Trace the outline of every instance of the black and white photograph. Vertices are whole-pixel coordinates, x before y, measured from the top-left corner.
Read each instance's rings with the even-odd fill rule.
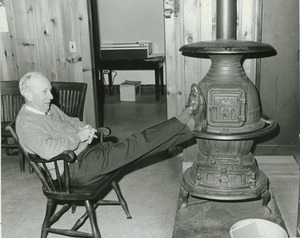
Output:
[[[48,238],[71,237],[116,238],[300,238],[300,41],[300,0],[54,0],[0,0],[1,170],[0,238]]]

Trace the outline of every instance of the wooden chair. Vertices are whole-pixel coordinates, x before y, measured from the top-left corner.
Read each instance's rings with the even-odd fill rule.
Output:
[[[1,147],[6,149],[6,155],[11,155],[10,150],[13,149],[18,149],[18,147],[14,140],[9,140],[13,138],[10,133],[4,128],[15,120],[24,102],[24,100],[19,90],[19,81],[1,81]],[[20,170],[23,172],[25,169],[25,160],[24,155],[22,155],[19,162],[20,164]]]
[[[9,130],[26,156],[42,183],[42,189],[44,194],[47,198],[47,206],[44,221],[42,226],[41,237],[46,238],[49,232],[66,236],[81,237],[87,237],[100,238],[101,236],[97,223],[95,210],[100,205],[121,205],[126,213],[128,219],[132,219],[126,202],[122,194],[116,181],[116,177],[119,175],[119,170],[110,173],[103,176],[99,181],[95,182],[90,185],[82,187],[73,187],[70,181],[68,164],[76,161],[76,155],[71,151],[66,151],[59,155],[47,161],[34,154],[28,154],[20,142],[12,127],[10,125],[5,128]],[[62,215],[66,213],[71,207],[73,214],[77,205],[81,205],[85,204],[86,211],[77,221],[72,228],[68,229],[53,228],[52,225],[60,219]],[[101,199],[101,194],[103,197],[103,192],[111,186],[114,189],[117,195],[119,201],[105,200]],[[49,163],[54,163],[58,180],[53,180],[46,165]],[[91,225],[92,233],[83,232],[78,230],[85,222],[89,218]],[[98,131],[100,139],[103,140],[103,136],[109,135],[110,131],[106,128],[100,128]],[[59,172],[58,161],[63,161],[64,165],[64,172],[63,176],[59,176]],[[56,209],[58,204],[63,205],[57,212]]]
[[[69,116],[73,117],[77,117],[81,120],[83,120],[83,114],[85,98],[86,97],[87,85],[86,83],[72,82],[51,82],[52,88],[53,99],[52,102],[56,105],[64,112]]]

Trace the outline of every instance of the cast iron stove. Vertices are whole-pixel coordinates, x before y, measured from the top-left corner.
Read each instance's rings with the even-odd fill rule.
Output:
[[[245,73],[242,65],[244,60],[248,58],[261,58],[275,55],[276,51],[273,47],[267,44],[257,42],[236,40],[237,5],[236,0],[217,0],[217,39],[213,41],[194,43],[182,46],[180,50],[184,56],[200,58],[211,58],[212,64],[207,74],[198,84],[201,94],[205,103],[201,111],[204,122],[200,123],[195,115],[196,126],[193,132],[197,141],[199,151],[192,166],[184,172],[181,190],[182,208],[188,206],[188,195],[200,198],[218,200],[249,200],[262,198],[265,206],[271,198],[268,187],[268,178],[258,167],[256,159],[251,152],[255,139],[266,135],[276,130],[278,124],[261,113],[259,96],[256,88]]]

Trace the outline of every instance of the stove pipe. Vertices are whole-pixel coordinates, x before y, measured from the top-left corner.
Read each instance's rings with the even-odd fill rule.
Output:
[[[217,19],[216,17],[217,23],[216,34],[217,40],[236,40],[236,31],[237,11],[237,4],[236,0],[217,0]]]

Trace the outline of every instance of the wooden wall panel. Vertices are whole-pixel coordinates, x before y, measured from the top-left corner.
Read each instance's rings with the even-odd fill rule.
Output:
[[[40,71],[46,75],[50,81],[84,82],[88,83],[88,90],[85,107],[85,121],[95,126],[95,108],[90,105],[94,105],[93,80],[90,39],[90,25],[89,21],[87,0],[45,0],[41,1],[29,0],[12,0],[7,2],[6,8],[9,26],[10,42],[6,41],[3,47],[14,56],[14,60],[6,59],[14,63],[14,67],[9,68],[9,75],[13,75],[12,79],[20,78],[26,73],[30,71]],[[69,45],[70,40],[76,42],[76,52],[70,52]]]
[[[82,58],[81,53],[82,51],[80,46],[81,44],[79,24],[80,24],[79,20],[81,16],[78,11],[79,5],[80,0],[74,4],[72,0],[65,0],[61,1],[61,5],[63,20],[64,45],[67,50],[65,51],[69,74],[69,80],[71,79],[76,82],[81,81],[83,76],[82,73]],[[77,52],[73,53],[69,51],[69,41],[75,41],[76,43]]]
[[[275,145],[274,149],[279,149],[280,147],[293,145],[299,148],[300,115],[299,106],[300,108],[299,75],[299,0],[286,1],[282,0],[264,0],[262,40],[272,45],[277,50],[277,55],[270,58],[262,59],[261,80],[260,92],[263,112],[278,122],[280,127],[280,133],[274,138],[264,143],[266,145]]]
[[[64,32],[63,25],[65,25],[63,14],[60,4],[61,0],[52,0],[50,3],[51,18],[50,20],[52,23],[52,29],[53,43],[55,46],[53,50],[54,50],[55,58],[55,69],[57,73],[58,81],[68,81],[69,75],[68,66],[66,58],[66,53],[67,49],[65,45]]]
[[[49,1],[32,1],[34,18],[35,29],[36,33],[36,42],[38,58],[39,66],[40,71],[45,72],[47,77],[50,81],[54,81],[57,77],[55,64],[56,62],[55,57],[53,36],[52,32],[52,27],[53,23],[51,21],[52,16],[50,10],[51,6]]]
[[[80,46],[82,62],[82,77],[84,82],[88,83],[89,86],[87,90],[86,101],[89,102],[93,102],[89,104],[89,108],[91,104],[97,106],[96,98],[94,102],[94,91],[95,84],[94,80],[98,80],[97,78],[93,79],[93,74],[92,67],[93,69],[93,64],[91,56],[91,52],[94,50],[91,45],[90,30],[87,26],[89,26],[89,19],[87,5],[85,0],[81,0],[78,5],[79,15],[79,34],[81,42]],[[94,126],[102,126],[102,122],[97,121],[96,125]],[[98,108],[99,111],[102,111],[102,108]],[[95,116],[95,120],[99,119],[97,118],[99,117]],[[91,51],[87,51],[88,47]],[[95,74],[94,77],[97,77],[97,74]]]
[[[181,80],[183,77],[183,66],[181,54],[178,49],[183,45],[182,31],[183,29],[183,14],[182,7],[179,7],[176,12],[174,12],[168,16],[168,12],[166,9],[172,8],[172,4],[179,4],[179,6],[183,6],[183,0],[179,0],[175,1],[171,0],[164,0],[165,16],[165,24],[166,32],[165,30],[166,52],[166,72],[167,80],[166,78],[167,92],[167,114],[168,118],[174,117],[176,115],[181,111],[184,105],[185,99],[182,94],[182,83],[185,83]]]
[[[200,3],[201,7],[199,12],[195,14],[201,15],[200,16],[200,29],[199,40],[197,41],[208,41],[215,40],[216,38],[216,1],[205,0],[201,0]],[[200,82],[202,79],[207,73],[211,65],[211,60],[209,59],[194,59],[200,62],[200,69],[199,76],[198,80],[193,82]],[[189,90],[188,93],[189,95]]]
[[[194,16],[192,17],[184,17],[184,30],[183,34],[184,38],[184,44],[197,43],[195,42],[213,40],[214,35],[213,28],[208,26],[212,26],[215,19],[215,15],[213,9],[213,1],[209,0],[196,0],[185,2],[184,7],[184,16]],[[184,83],[185,81],[183,92],[184,90],[185,105],[187,101],[190,90],[190,86],[192,83],[196,83],[200,82],[207,72],[212,62],[208,59],[203,59],[188,57],[183,57],[184,67]]]
[[[7,1],[7,11],[9,18],[9,29],[11,32],[11,39],[15,49],[16,65],[16,69],[19,77],[27,72],[36,70],[40,70],[36,37],[36,31],[32,0],[19,0],[17,5],[15,1]]]
[[[237,19],[238,17],[237,24],[237,40],[254,41],[260,41],[261,35],[261,31],[260,33],[261,28],[259,20],[261,17],[262,0],[238,0],[237,3]],[[257,59],[247,59],[243,65],[245,72],[251,81],[255,84],[256,80],[256,69]]]
[[[15,63],[16,58],[14,57],[14,53],[13,48],[11,44],[11,41],[9,32],[1,32],[0,35],[0,63],[1,61],[0,68],[0,79],[3,80],[17,80],[18,78],[17,72],[15,69],[16,61]]]

